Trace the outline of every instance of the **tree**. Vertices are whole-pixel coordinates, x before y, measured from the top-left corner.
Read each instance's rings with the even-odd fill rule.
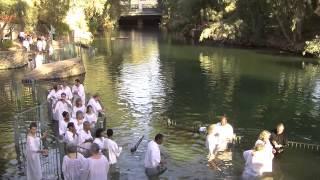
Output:
[[[1,0],[0,3],[0,40],[3,39],[4,35],[4,31],[13,21],[16,17],[16,13],[15,9],[16,5],[16,1],[14,0]]]

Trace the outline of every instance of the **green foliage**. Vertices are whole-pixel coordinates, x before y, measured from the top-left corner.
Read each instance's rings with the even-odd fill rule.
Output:
[[[0,42],[0,49],[7,50],[12,47],[13,47],[13,41],[11,40],[4,40]]]
[[[307,54],[308,53],[318,57],[320,57],[320,37],[318,36],[316,36],[313,40],[310,41],[306,41],[306,44],[305,49],[303,53],[303,55]]]

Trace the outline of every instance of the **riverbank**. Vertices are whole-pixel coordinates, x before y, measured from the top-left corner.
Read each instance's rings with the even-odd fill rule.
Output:
[[[0,51],[0,70],[12,69],[21,68],[27,65],[28,63],[28,58],[29,54],[22,50],[17,50],[13,51]]]

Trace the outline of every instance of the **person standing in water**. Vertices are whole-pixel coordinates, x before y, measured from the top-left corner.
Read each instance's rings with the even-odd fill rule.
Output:
[[[222,116],[221,120],[220,122],[216,124],[216,130],[219,136],[218,152],[219,151],[224,151],[228,149],[228,146],[231,142],[232,144],[233,137],[234,139],[233,127],[228,123],[227,118],[226,116]]]
[[[209,150],[208,159],[209,162],[213,160],[214,158],[215,160],[215,156],[217,152],[217,149],[219,140],[217,134],[215,130],[216,130],[216,126],[217,125],[213,124],[208,127],[208,134],[206,138],[206,146],[208,149]]]
[[[286,134],[284,130],[285,130],[284,124],[283,123],[279,123],[276,128],[271,133],[270,141],[272,145],[276,152],[275,153],[276,155],[282,153],[284,149],[288,142]]]
[[[163,142],[163,135],[161,134],[157,134],[155,137],[155,139],[149,142],[147,148],[147,150],[145,156],[144,164],[145,168],[145,172],[148,177],[153,177],[158,176],[165,172],[167,169],[168,168],[164,167],[164,163],[161,159],[159,144],[160,146]]]
[[[37,128],[37,126],[35,122],[32,122],[29,127],[29,132],[27,136],[26,148],[27,174],[27,180],[41,180],[42,178],[42,171],[40,161],[40,154],[46,155],[48,152],[47,150],[40,150],[40,138],[36,136]],[[46,132],[41,139],[45,139],[47,135]]]

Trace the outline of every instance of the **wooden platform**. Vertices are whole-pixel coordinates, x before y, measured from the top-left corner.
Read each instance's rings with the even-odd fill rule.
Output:
[[[74,58],[66,60],[45,64],[27,73],[26,74],[22,81],[28,83],[26,82],[31,82],[35,80],[48,80],[59,79],[76,76],[80,75],[85,74],[85,69],[80,57],[76,57],[78,58]]]

